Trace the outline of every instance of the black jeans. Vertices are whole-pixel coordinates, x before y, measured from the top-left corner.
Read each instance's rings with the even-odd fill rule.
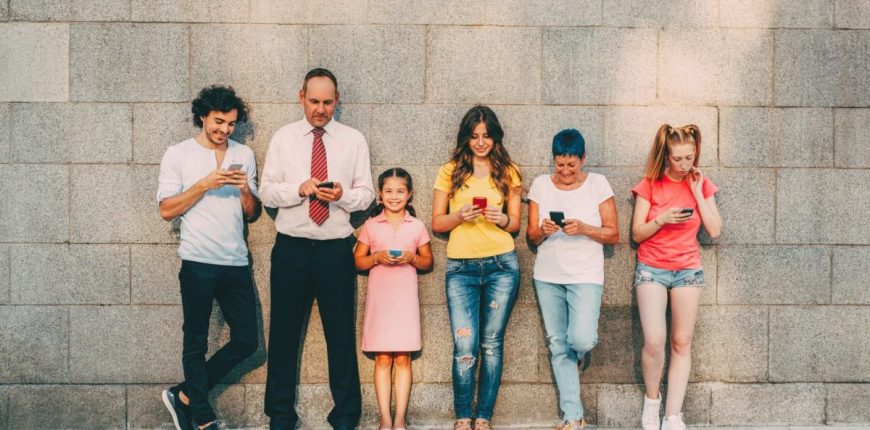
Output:
[[[317,301],[326,340],[330,388],[335,405],[327,418],[331,425],[356,425],[361,415],[361,399],[355,339],[355,269],[352,249],[355,242],[353,237],[331,240],[314,240],[292,237],[279,233],[272,252],[271,265],[271,310],[267,380],[265,398],[265,412],[271,419],[273,425],[294,426],[299,418],[295,411],[298,361],[303,329],[314,299]]]
[[[179,276],[183,313],[183,353],[182,360],[185,382],[179,385],[189,399],[194,420],[200,425],[214,421],[216,417],[208,401],[208,392],[233,368],[256,351],[258,344],[255,293],[249,266],[223,266],[183,260]],[[221,308],[223,316],[230,328],[230,341],[219,350],[206,362],[205,357],[208,347],[209,322],[215,298]]]

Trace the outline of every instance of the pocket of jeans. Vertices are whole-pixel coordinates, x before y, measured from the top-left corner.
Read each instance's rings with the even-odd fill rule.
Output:
[[[518,258],[515,252],[511,252],[509,253],[500,255],[496,257],[496,262],[500,270],[505,271],[519,271],[519,265]]]
[[[458,260],[448,259],[446,264],[445,271],[446,269],[446,274],[450,274],[457,273],[461,271],[463,267],[463,262]]]

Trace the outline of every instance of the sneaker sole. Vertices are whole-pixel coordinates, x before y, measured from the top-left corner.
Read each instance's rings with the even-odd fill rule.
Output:
[[[179,423],[178,418],[173,405],[168,395],[170,391],[164,390],[161,395],[163,403],[169,412],[173,420],[174,425],[177,430],[182,430]]]

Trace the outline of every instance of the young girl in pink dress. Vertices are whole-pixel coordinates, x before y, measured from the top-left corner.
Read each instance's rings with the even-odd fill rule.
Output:
[[[409,399],[412,380],[410,352],[421,350],[421,337],[417,274],[417,269],[431,271],[433,261],[427,230],[423,223],[415,218],[411,203],[413,189],[411,176],[402,168],[392,168],[382,173],[378,179],[380,203],[361,229],[354,254],[356,269],[362,271],[369,270],[363,325],[362,350],[375,353],[374,382],[380,418],[379,430],[406,430],[405,416]],[[395,364],[395,420],[391,416],[390,409],[391,387],[391,372]]]

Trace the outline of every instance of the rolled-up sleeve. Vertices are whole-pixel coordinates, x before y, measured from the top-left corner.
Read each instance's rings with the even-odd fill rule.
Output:
[[[247,164],[246,164],[248,183],[249,188],[254,196],[259,197],[257,183],[257,173],[256,158],[253,152],[254,151],[250,151]]]
[[[180,194],[183,190],[182,180],[178,157],[175,154],[175,148],[170,146],[164,154],[160,166],[160,172],[158,178],[157,200],[158,204],[164,199],[170,197]]]

